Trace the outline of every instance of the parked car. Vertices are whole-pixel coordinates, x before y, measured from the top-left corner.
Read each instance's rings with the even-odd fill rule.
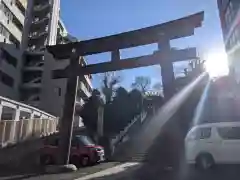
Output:
[[[72,139],[71,144],[71,148],[70,163],[74,164],[78,167],[81,166],[85,166],[99,162],[103,161],[105,160],[105,156],[104,149],[103,147],[95,144],[88,136],[80,135],[75,135]],[[42,164],[52,164],[56,163],[58,153],[59,137],[51,137],[44,142],[44,146],[41,150],[40,160]]]
[[[240,164],[240,155],[239,157],[240,149],[240,122],[219,122],[217,123],[211,123],[199,125],[195,126],[190,130],[185,139],[185,153],[186,159],[189,164],[196,164],[199,168],[207,169],[211,167],[215,164]]]

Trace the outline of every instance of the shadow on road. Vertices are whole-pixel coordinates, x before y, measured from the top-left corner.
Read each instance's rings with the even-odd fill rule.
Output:
[[[24,167],[24,164],[22,168],[18,167],[20,168],[7,167],[6,164],[4,167],[0,167],[0,180],[15,180],[20,179],[18,180],[25,179],[32,177],[35,177],[41,175],[43,172],[43,168],[39,167]]]

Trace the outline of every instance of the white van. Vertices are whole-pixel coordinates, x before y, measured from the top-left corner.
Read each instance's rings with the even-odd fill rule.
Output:
[[[185,139],[185,155],[186,159],[189,164],[196,164],[201,168],[206,169],[211,167],[215,164],[236,164],[240,163],[240,122],[220,122],[216,123],[209,123],[195,126],[190,130]]]

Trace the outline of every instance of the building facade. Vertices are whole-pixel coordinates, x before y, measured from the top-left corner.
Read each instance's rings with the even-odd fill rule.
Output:
[[[67,79],[51,79],[51,73],[53,69],[62,69],[66,68],[69,64],[69,60],[68,59],[61,61],[57,61],[53,59],[52,55],[47,52],[45,54],[45,59],[47,59],[43,75],[43,81],[42,102],[43,107],[41,109],[50,113],[56,116],[61,117],[63,113],[63,109],[65,102],[65,95],[67,83]],[[78,86],[77,90],[75,107],[76,109],[76,113],[74,119],[74,126],[83,126],[82,121],[80,117],[77,112],[79,112],[83,106],[85,102],[84,101],[90,97],[93,89],[91,81],[91,75],[86,75],[78,78]],[[63,44],[77,41],[77,39],[68,33],[62,21],[60,19],[58,27],[58,31],[57,44]],[[87,64],[83,57],[79,57],[79,63],[83,66]],[[51,99],[51,101],[48,100]]]
[[[228,55],[230,71],[231,74],[235,77],[238,82],[240,82],[240,22],[240,1],[238,0],[218,0],[218,4],[219,12],[221,23],[223,35],[226,51]]]
[[[20,79],[21,55],[20,45],[22,37],[25,16],[26,6],[26,1],[22,0],[0,0],[0,95],[16,100],[18,100],[19,96],[18,85],[19,87]]]
[[[59,18],[60,4],[60,0],[0,0],[0,95],[35,107],[61,118],[62,112],[65,101],[65,92],[67,80],[65,79],[52,80],[52,70],[59,68],[59,67],[64,68],[70,64],[68,60],[61,62],[55,61],[51,55],[46,50],[47,45],[63,44],[78,41],[78,39],[70,35],[61,19]],[[78,78],[78,89],[76,99],[76,109],[80,110],[84,103],[84,99],[90,97],[92,90],[91,79],[91,75],[87,75]],[[81,123],[80,117],[76,114],[75,119],[75,123],[78,127]],[[84,58],[80,57],[78,62],[83,65],[86,65]]]
[[[44,54],[46,45],[55,45],[57,38],[57,30],[59,18],[60,4],[60,0],[28,0],[27,7],[26,15],[27,17],[24,24],[24,31],[21,46],[23,53],[22,59],[23,63],[22,68],[22,72],[20,90],[20,101],[33,106],[40,108],[44,105],[41,104],[42,96],[42,91],[43,87],[42,84],[43,78],[43,74],[45,67],[45,62]]]

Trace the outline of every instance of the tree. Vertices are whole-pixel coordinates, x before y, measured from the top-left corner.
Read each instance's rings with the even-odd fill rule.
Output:
[[[101,95],[99,91],[95,89],[94,91],[93,89],[92,95],[86,102],[83,106],[83,108],[80,113],[81,118],[82,116],[83,122],[84,124],[87,129],[90,133],[92,135],[94,135],[97,131],[98,112],[98,109],[100,105],[102,102],[102,100],[100,96]]]
[[[105,105],[104,124],[104,129],[106,133],[111,134],[117,133],[121,131],[125,126],[126,123],[125,122],[128,115],[128,103],[127,105],[128,99],[128,92],[125,88],[121,87],[120,87],[116,89],[115,95],[112,100],[111,103],[109,103]]]
[[[141,76],[137,76],[139,77],[135,77],[135,80],[133,84],[132,82],[132,87],[137,89],[141,91],[142,94],[146,94],[145,93],[149,88],[151,84],[151,79],[149,77]]]
[[[140,91],[137,89],[133,89],[129,94],[129,99],[128,106],[130,110],[132,119],[135,115],[140,114],[143,107],[143,96],[141,92],[142,91]]]
[[[114,134],[118,133],[126,127],[131,121],[135,116],[141,112],[142,104],[142,95],[140,91],[136,89],[133,90],[129,93],[125,88],[121,87],[120,87],[116,89],[115,95],[110,103],[105,105],[104,122],[104,133],[109,134]]]
[[[120,77],[118,76],[116,76],[110,73],[105,73],[103,79],[102,93],[104,94],[106,103],[107,104],[111,102],[114,95],[114,93],[116,89],[115,88],[117,87],[115,87],[120,81]]]
[[[153,85],[153,89],[157,91],[161,91],[163,87],[162,88],[162,83],[160,82],[158,82]]]

